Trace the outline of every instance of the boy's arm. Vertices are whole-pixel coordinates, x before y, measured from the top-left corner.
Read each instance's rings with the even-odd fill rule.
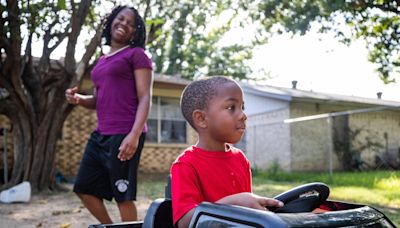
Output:
[[[217,201],[215,203],[228,204],[241,206],[262,210],[267,210],[266,206],[278,207],[282,207],[283,205],[284,204],[280,201],[272,198],[263,197],[249,192],[243,192],[224,197]]]
[[[196,172],[191,165],[189,165],[184,162],[175,162],[171,168],[171,179],[172,201],[174,224],[175,225],[180,228],[184,227],[184,228],[188,227],[197,205],[204,201],[204,199],[201,193],[200,188],[198,184],[196,176]]]
[[[246,192],[242,192],[244,193],[239,193],[227,196],[220,199],[216,203],[242,206],[262,210],[267,210],[266,206],[278,207],[282,207],[284,205],[281,201],[271,198],[263,197],[252,193]],[[193,208],[184,215],[180,219],[177,224],[179,228],[186,228],[188,227],[193,215],[196,208]]]
[[[187,228],[189,225],[195,210],[195,208],[193,208],[184,215],[181,218],[177,223],[178,228]]]

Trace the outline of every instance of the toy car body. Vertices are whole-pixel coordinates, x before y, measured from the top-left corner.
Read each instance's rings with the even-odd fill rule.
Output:
[[[292,227],[378,227],[392,228],[396,227],[382,212],[370,206],[327,200],[329,193],[329,189],[324,183],[310,183],[293,189],[274,197],[285,202],[285,207],[280,209],[272,208],[275,212],[258,210],[239,206],[217,204],[213,203],[203,202],[196,208],[189,227],[198,228],[215,227],[220,228],[244,227],[242,228],[265,227],[281,228]],[[166,228],[173,227],[172,220],[172,201],[168,198],[155,200],[150,206],[145,217],[144,221],[107,224],[90,225],[89,228],[102,228],[111,227],[115,228],[142,227],[146,228],[161,227]]]

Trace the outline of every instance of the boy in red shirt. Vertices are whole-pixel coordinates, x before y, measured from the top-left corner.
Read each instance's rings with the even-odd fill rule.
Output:
[[[175,225],[179,227],[188,227],[196,207],[203,201],[243,206],[267,211],[266,206],[282,207],[283,203],[277,200],[256,195],[252,193],[252,185],[250,164],[243,152],[231,145],[238,142],[244,133],[246,125],[245,123],[247,118],[244,112],[243,92],[238,84],[234,81],[225,77],[218,76],[192,82],[185,89],[181,98],[181,109],[185,118],[198,134],[198,142],[184,151],[171,166],[173,219]]]

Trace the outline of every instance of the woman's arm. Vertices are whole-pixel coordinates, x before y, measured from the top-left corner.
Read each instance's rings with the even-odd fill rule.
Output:
[[[134,71],[134,75],[136,83],[136,88],[138,100],[138,105],[136,114],[135,121],[130,132],[125,138],[121,144],[119,153],[118,158],[122,161],[128,160],[132,158],[137,149],[138,143],[139,138],[142,133],[145,124],[147,120],[150,109],[152,94],[153,75],[151,69],[143,68]]]
[[[71,104],[80,105],[86,108],[91,109],[95,109],[96,107],[96,96],[94,91],[94,95],[84,95],[77,93],[78,89],[77,87],[73,87],[66,90],[65,93],[67,102]]]

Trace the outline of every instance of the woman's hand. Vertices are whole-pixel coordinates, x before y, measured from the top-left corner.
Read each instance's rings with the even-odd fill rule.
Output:
[[[239,193],[227,196],[215,202],[217,203],[221,203],[235,205],[247,207],[255,209],[264,210],[269,210],[265,207],[269,206],[274,207],[282,207],[283,205],[284,204],[280,201],[272,198],[270,198],[259,196],[255,194],[247,192],[242,192],[244,193]]]
[[[84,95],[77,93],[78,89],[78,87],[74,87],[67,89],[65,92],[66,99],[68,103],[76,105],[78,105],[78,104],[86,108],[93,109],[97,108],[96,107],[96,97],[93,95]]]
[[[139,138],[138,136],[134,137],[136,136],[131,132],[125,137],[121,144],[119,148],[118,159],[120,159],[122,161],[126,161],[131,159],[134,155],[137,149],[138,145]]]
[[[78,87],[72,87],[74,88],[70,88],[65,91],[65,94],[67,102],[71,104],[75,104],[75,105],[79,103],[80,96],[79,95],[77,92],[78,92]]]

